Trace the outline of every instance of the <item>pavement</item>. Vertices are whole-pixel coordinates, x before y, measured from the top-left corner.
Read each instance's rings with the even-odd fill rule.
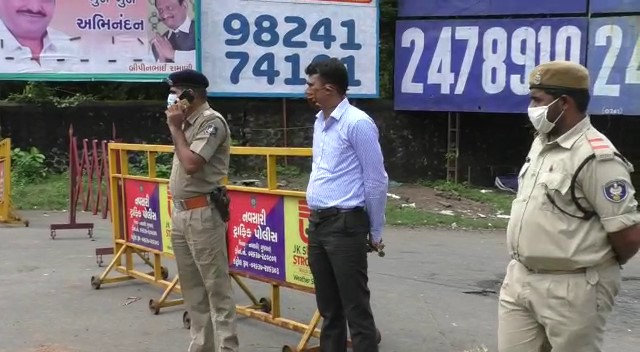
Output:
[[[30,222],[30,227],[0,227],[0,352],[103,352],[186,351],[190,334],[182,326],[183,306],[165,308],[156,316],[146,307],[150,299],[159,299],[162,289],[137,281],[103,285],[99,291],[90,286],[90,276],[101,274],[104,269],[96,265],[95,248],[111,246],[110,222],[88,214],[79,214],[78,221],[94,222],[96,227],[92,241],[83,230],[58,231],[56,240],[50,239],[48,225],[53,223],[65,222],[66,213],[22,212]],[[382,337],[380,352],[441,352],[496,351],[497,305],[497,292],[508,261],[504,232],[471,232],[389,228],[385,237],[387,245],[385,258],[370,256],[370,283],[373,307]],[[605,346],[606,351],[631,352],[640,350],[640,259],[636,257],[624,270],[623,288],[608,324]],[[242,352],[280,351],[285,344],[296,345],[301,338],[298,334],[251,319],[240,317],[238,323]],[[282,289],[282,315],[303,322],[309,321],[316,307],[312,295]],[[269,295],[269,286],[252,282],[251,286],[258,297]],[[236,286],[236,296],[240,304],[250,303]],[[171,277],[176,273],[173,262],[167,261]],[[125,304],[131,297],[140,299],[130,304]],[[105,256],[105,266],[112,257]]]

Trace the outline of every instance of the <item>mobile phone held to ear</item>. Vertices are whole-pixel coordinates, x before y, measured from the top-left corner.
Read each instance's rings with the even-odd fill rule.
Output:
[[[186,90],[182,92],[182,93],[178,98],[178,103],[182,105],[187,109],[190,105],[195,99],[195,98],[191,90]]]

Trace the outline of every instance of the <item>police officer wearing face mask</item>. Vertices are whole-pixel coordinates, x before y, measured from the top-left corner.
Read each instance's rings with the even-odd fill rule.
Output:
[[[640,215],[636,209],[635,190],[630,180],[631,165],[605,136],[593,127],[586,112],[589,101],[589,73],[584,66],[564,61],[541,64],[530,75],[530,95],[529,118],[538,132],[519,175],[518,194],[512,205],[511,218],[507,231],[507,245],[511,258],[500,294],[498,343],[500,352],[554,351],[559,352],[601,352],[605,324],[621,286],[621,266],[636,254],[640,245]]]
[[[206,89],[209,83],[205,75],[193,70],[184,70],[170,74],[167,81],[170,87],[170,92],[167,100],[168,106],[165,112],[174,147],[174,158],[169,183],[173,203],[171,240],[176,261],[182,294],[191,320],[191,342],[187,352],[238,352],[239,346],[236,324],[236,312],[228,266],[226,239],[229,204],[221,184],[228,171],[231,141],[229,128],[223,117],[208,105]]]

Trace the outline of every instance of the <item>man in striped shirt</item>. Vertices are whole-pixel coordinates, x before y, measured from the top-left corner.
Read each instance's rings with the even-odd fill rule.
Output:
[[[370,304],[370,292],[368,287],[367,256],[370,247],[377,249],[381,247],[384,223],[388,181],[375,123],[366,113],[351,105],[346,97],[349,79],[346,68],[337,58],[311,63],[304,72],[308,75],[306,94],[307,99],[321,110],[316,116],[313,140],[313,159],[312,170],[307,190],[307,202],[311,210],[307,232],[309,239],[309,265],[314,278],[317,305],[323,320],[320,346],[321,352],[345,352],[347,347],[347,322],[350,329],[353,352],[378,352],[378,336]]]

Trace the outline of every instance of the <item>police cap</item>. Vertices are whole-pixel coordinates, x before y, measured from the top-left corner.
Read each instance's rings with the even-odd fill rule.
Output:
[[[530,88],[554,89],[588,90],[590,86],[589,71],[582,65],[567,61],[553,61],[542,64],[534,68],[529,77],[529,82]]]
[[[175,86],[197,88],[205,88],[205,89],[209,86],[209,82],[205,75],[197,71],[190,69],[186,69],[184,70],[178,71],[171,73],[168,77],[166,81],[170,86]]]

